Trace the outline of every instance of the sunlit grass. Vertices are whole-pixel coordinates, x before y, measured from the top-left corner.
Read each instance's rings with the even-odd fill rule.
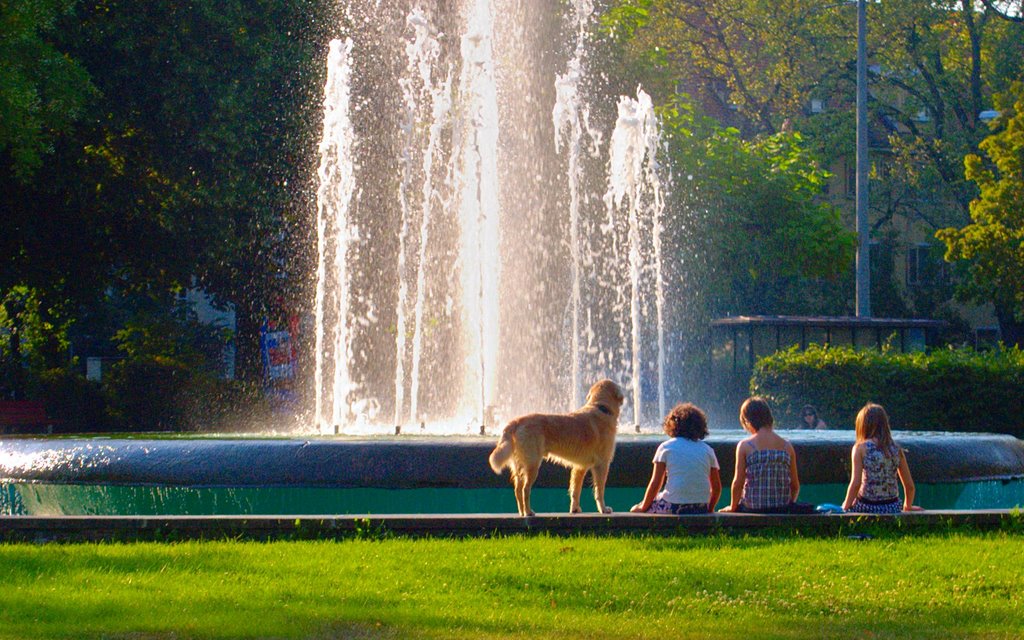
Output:
[[[873,539],[777,537],[577,538],[544,537],[450,540],[405,539],[259,543],[209,542],[0,546],[0,638],[640,638],[816,638],[821,637],[1014,638],[1022,632],[1024,566],[1020,561],[1023,536],[1019,533],[960,533],[918,536],[882,535]]]

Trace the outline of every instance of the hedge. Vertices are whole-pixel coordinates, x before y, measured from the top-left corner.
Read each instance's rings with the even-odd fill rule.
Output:
[[[868,400],[886,406],[893,429],[966,432],[995,432],[1024,437],[1024,352],[1015,347],[981,352],[969,348],[936,350],[926,353],[896,353],[886,350],[855,350],[849,347],[824,347],[813,345],[803,351],[793,348],[761,359],[756,363],[750,386],[752,394],[765,396],[772,403],[779,424],[786,426],[799,424],[799,411],[804,404],[812,404],[831,428],[852,429],[857,412]]]
[[[107,412],[107,403],[101,383],[87,380],[85,376],[78,372],[66,369],[55,368],[40,372],[34,382],[33,396],[44,399],[48,416],[55,421],[54,428],[56,432],[74,433],[96,431],[108,431],[111,427],[111,419]]]
[[[234,418],[241,427],[252,426],[249,414],[266,415],[269,410],[258,388],[249,388],[239,382],[220,379],[206,372],[194,370],[179,360],[161,356],[151,356],[142,358],[121,360],[114,364],[104,382],[108,403],[108,412],[115,427],[125,431],[218,431],[238,428],[227,424]]]

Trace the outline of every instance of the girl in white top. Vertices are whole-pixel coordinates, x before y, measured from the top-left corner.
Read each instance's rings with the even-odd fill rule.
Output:
[[[712,513],[721,493],[721,483],[718,461],[712,448],[701,441],[708,435],[707,420],[704,412],[691,403],[677,404],[666,417],[663,424],[664,431],[671,438],[659,445],[653,459],[653,473],[642,501],[631,508],[631,512],[640,512],[670,514]]]

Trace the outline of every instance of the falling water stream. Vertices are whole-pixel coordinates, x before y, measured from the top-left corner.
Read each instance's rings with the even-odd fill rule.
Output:
[[[351,383],[348,367],[350,352],[348,321],[347,253],[350,236],[348,213],[354,189],[353,128],[350,116],[350,92],[352,39],[330,41],[325,90],[323,136],[319,147],[321,158],[318,173],[320,184],[317,195],[318,261],[315,313],[317,327],[315,349],[315,417],[317,425],[338,425],[348,418],[346,402]]]
[[[407,25],[414,31],[414,37],[406,46],[407,65],[406,73],[400,80],[403,95],[404,111],[402,122],[402,180],[400,190],[402,221],[398,258],[398,299],[396,307],[395,425],[402,425],[406,383],[405,375],[408,299],[410,279],[407,270],[407,245],[414,220],[415,152],[420,146],[424,124],[427,132],[420,165],[419,212],[420,217],[416,255],[415,302],[413,310],[413,331],[410,384],[410,418],[417,422],[426,279],[431,212],[434,198],[433,177],[434,158],[440,141],[440,134],[449,116],[451,75],[442,79],[438,62],[441,48],[433,28],[423,10],[418,5],[408,14]]]
[[[581,160],[584,143],[584,136],[589,126],[588,110],[581,93],[582,68],[586,42],[587,26],[593,12],[593,6],[591,0],[576,0],[573,4],[573,23],[576,28],[576,41],[573,56],[568,62],[566,73],[557,76],[555,81],[556,99],[552,114],[556,134],[555,141],[556,151],[561,151],[563,137],[567,137],[569,204],[569,241],[571,260],[571,381],[573,396],[572,403],[574,407],[581,404],[582,395],[580,339],[581,291],[581,250],[580,223],[581,191],[584,187]]]
[[[594,10],[592,0],[575,0],[565,13],[570,41],[545,45],[566,51],[557,67],[529,59],[537,45],[518,41],[534,31],[529,19],[558,19],[554,2],[546,14],[514,0],[456,0],[443,7],[416,1],[399,16],[372,4],[346,39],[330,42],[318,198],[318,263],[316,297],[316,422],[321,431],[372,432],[422,422],[438,432],[455,433],[495,427],[498,419],[527,411],[572,409],[597,377],[612,377],[628,388],[634,424],[643,422],[644,383],[656,379],[659,412],[664,413],[665,356],[662,230],[664,201],[658,158],[659,136],[651,100],[644,92],[619,101],[619,118],[604,150],[600,128],[591,124],[591,103],[611,98],[595,94],[585,66]],[[645,373],[645,355],[656,332],[656,372]],[[607,177],[596,180],[594,159],[606,155]],[[544,167],[562,167],[563,179],[545,182]],[[385,71],[360,84],[370,64]],[[546,76],[547,88],[519,85]],[[405,52],[402,61],[386,62],[395,50]],[[628,248],[628,260],[618,260],[618,247]],[[587,205],[605,199],[603,213]],[[607,193],[593,192],[604,181]]]
[[[621,96],[618,103],[618,116],[611,139],[609,170],[609,190],[606,203],[613,214],[626,200],[628,219],[628,259],[630,279],[630,296],[631,360],[634,424],[640,425],[642,416],[643,365],[642,360],[642,314],[641,281],[648,269],[653,269],[655,296],[657,344],[657,368],[659,415],[665,415],[664,370],[664,301],[661,240],[664,199],[658,174],[657,156],[660,148],[660,134],[651,97],[639,88],[636,99]],[[642,234],[645,229],[649,232],[653,254],[652,265],[645,258]]]

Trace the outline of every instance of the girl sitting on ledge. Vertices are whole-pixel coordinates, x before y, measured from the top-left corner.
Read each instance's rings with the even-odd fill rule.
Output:
[[[737,443],[735,473],[731,488],[731,504],[721,512],[777,513],[810,513],[814,511],[814,506],[796,502],[800,490],[795,451],[791,443],[773,432],[774,418],[767,401],[759,397],[751,397],[744,401],[740,410],[740,421],[744,429],[753,435]]]
[[[631,508],[632,513],[642,512],[662,514],[699,514],[713,511],[721,492],[721,483],[717,458],[712,448],[702,441],[708,434],[706,415],[695,404],[677,404],[663,421],[663,429],[670,439],[660,444],[653,458],[654,469],[643,500]]]
[[[892,439],[888,416],[884,408],[878,404],[869,403],[861,409],[856,418],[856,443],[852,450],[852,474],[843,509],[850,512],[878,514],[899,513],[901,509],[897,484],[897,477],[903,486],[904,492],[902,511],[922,510],[914,505],[915,487],[904,452]]]

